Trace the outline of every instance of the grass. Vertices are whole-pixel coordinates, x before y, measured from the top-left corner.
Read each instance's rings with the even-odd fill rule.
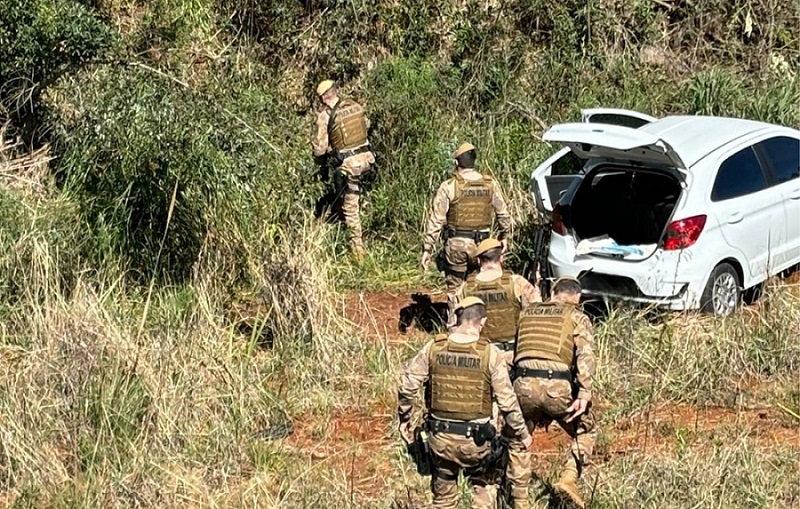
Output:
[[[354,318],[346,293],[440,288],[441,277],[417,269],[424,214],[434,189],[453,169],[449,154],[464,139],[479,146],[479,164],[503,183],[515,222],[514,265],[529,268],[525,234],[535,219],[527,188],[531,169],[555,149],[538,138],[554,122],[575,119],[583,106],[631,107],[651,114],[698,113],[743,116],[789,125],[800,122],[796,1],[708,2],[701,5],[623,0],[600,9],[580,2],[510,1],[501,6],[445,3],[435,9],[422,0],[367,3],[183,1],[60,1],[68,15],[54,17],[44,1],[32,0],[0,11],[2,49],[0,114],[13,122],[0,135],[0,508],[218,507],[411,508],[426,505],[428,480],[416,477],[392,430],[396,375],[402,362],[428,338],[422,333],[399,338]],[[798,507],[800,307],[796,284],[778,284],[756,304],[725,320],[680,313],[659,318],[619,309],[596,328],[601,447],[585,484],[594,508]],[[322,77],[335,77],[370,113],[378,176],[362,214],[370,255],[360,264],[349,256],[342,227],[314,221],[309,214],[324,187],[308,154],[307,135],[316,106],[312,88]],[[553,476],[560,450],[542,447],[538,473]]]

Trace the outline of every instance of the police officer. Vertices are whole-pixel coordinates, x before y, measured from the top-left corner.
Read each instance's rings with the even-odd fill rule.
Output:
[[[359,213],[359,198],[361,191],[361,177],[375,161],[367,135],[369,123],[362,106],[349,99],[340,99],[336,83],[331,80],[325,80],[318,85],[316,92],[325,108],[317,116],[315,133],[311,143],[314,156],[319,157],[327,155],[333,158],[335,168],[334,179],[337,189],[337,200],[340,204],[345,223],[349,227],[351,249],[360,258],[365,254],[362,236],[362,231]]]
[[[511,273],[503,268],[504,252],[502,242],[492,237],[481,242],[477,247],[475,253],[479,266],[478,272],[469,275],[466,281],[457,291],[455,297],[456,303],[465,297],[474,296],[480,298],[485,303],[487,311],[487,322],[481,333],[494,347],[498,348],[509,366],[512,361],[520,310],[536,302],[541,302],[539,289],[522,276]]]
[[[577,481],[592,452],[597,436],[594,417],[591,410],[592,382],[596,369],[591,323],[588,317],[578,309],[582,286],[575,278],[560,278],[554,283],[552,301],[533,305],[521,311],[513,370],[514,388],[528,428],[532,432],[537,425],[546,425],[555,420],[572,437],[572,445],[559,480],[552,488],[563,502],[583,509],[584,503],[577,486]],[[531,463],[527,445],[516,439],[511,439],[508,476],[512,484],[512,497],[515,509],[528,508],[527,486],[531,478]]]
[[[449,335],[440,335],[428,343],[405,365],[398,390],[400,433],[408,444],[414,439],[410,421],[415,397],[422,387],[426,386],[428,413],[426,426],[430,433],[430,446],[433,466],[431,485],[434,509],[450,509],[458,506],[457,478],[464,469],[477,467],[490,453],[494,428],[489,422],[492,412],[492,398],[496,401],[505,418],[508,431],[523,447],[531,442],[509,379],[507,367],[494,348],[490,348],[488,342],[479,336],[486,319],[486,307],[479,298],[469,297],[461,301],[456,310],[457,324]],[[472,508],[492,508],[495,501],[490,488],[492,473],[483,473],[471,478],[473,489]]]
[[[498,238],[505,248],[505,238],[511,228],[511,219],[499,185],[494,179],[475,170],[476,150],[471,143],[463,143],[453,154],[455,161],[455,175],[440,185],[433,201],[426,225],[421,262],[422,269],[427,271],[432,259],[432,252],[437,241],[444,228],[443,244],[445,269],[445,278],[448,296],[452,302],[455,292],[467,277],[468,263],[478,243],[487,238],[494,219],[496,219],[498,227]]]

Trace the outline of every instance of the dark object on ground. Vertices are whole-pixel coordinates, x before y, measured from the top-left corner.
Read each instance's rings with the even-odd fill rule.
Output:
[[[236,324],[236,329],[239,334],[248,338],[252,338],[254,331],[258,335],[254,343],[260,348],[264,350],[271,350],[274,346],[274,331],[268,326],[262,324],[257,332],[253,324],[254,319],[250,319],[243,319]]]
[[[254,438],[269,440],[283,439],[289,436],[293,433],[293,426],[291,422],[287,421],[281,421],[271,425],[270,425],[254,434]]]
[[[443,331],[446,324],[448,312],[448,306],[446,302],[432,302],[431,297],[426,294],[414,293],[411,297],[414,302],[401,309],[399,313],[399,331],[405,334],[410,326],[415,325],[420,329],[428,333],[433,333]]]

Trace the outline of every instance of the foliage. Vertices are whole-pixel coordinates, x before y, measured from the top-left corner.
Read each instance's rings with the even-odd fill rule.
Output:
[[[629,107],[659,116],[676,113],[744,116],[794,126],[800,123],[796,4],[793,0],[703,2],[535,0],[393,1],[67,0],[0,3],[0,81],[6,110],[35,102],[36,115],[11,118],[25,142],[43,142],[40,165],[57,177],[0,191],[0,317],[0,387],[0,486],[2,501],[18,507],[412,507],[427,489],[388,438],[398,365],[426,336],[390,342],[382,318],[365,309],[379,337],[369,337],[349,320],[365,303],[341,297],[342,290],[432,285],[416,268],[420,231],[431,194],[452,169],[451,152],[464,139],[478,145],[480,166],[504,185],[515,221],[514,262],[525,270],[534,219],[528,191],[529,171],[555,149],[538,138],[551,123],[575,119],[582,107]],[[596,330],[600,365],[597,387],[601,431],[609,442],[628,436],[617,424],[664,404],[720,406],[739,412],[746,404],[796,396],[787,383],[799,367],[797,297],[786,286],[767,294],[758,307],[727,320],[678,316],[659,321],[638,313],[616,312]],[[715,500],[733,507],[789,507],[800,495],[789,480],[800,458],[741,438],[758,437],[759,423],[729,430],[674,429],[675,450],[601,449],[597,507],[700,507]],[[341,81],[343,93],[364,103],[372,122],[370,137],[378,159],[377,180],[365,198],[363,216],[370,254],[360,265],[346,257],[341,229],[308,217],[326,185],[309,155],[308,137],[318,105],[312,88],[327,76]],[[350,411],[362,431],[344,449],[335,416]],[[354,485],[353,471],[370,468],[371,496]],[[19,164],[3,156],[2,170],[24,184]]]
[[[19,124],[32,121],[27,117],[36,110],[40,94],[60,76],[81,67],[103,55],[114,42],[113,29],[95,12],[75,0],[3,0],[0,4],[0,103]],[[34,129],[41,126],[28,124],[27,128]]]

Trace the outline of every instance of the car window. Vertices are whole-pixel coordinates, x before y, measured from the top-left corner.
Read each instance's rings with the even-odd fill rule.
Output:
[[[609,113],[598,113],[590,116],[588,122],[593,123],[609,124],[637,129],[642,126],[649,123],[649,121],[626,115]]]
[[[556,160],[553,164],[551,174],[554,175],[578,175],[586,162],[586,159],[580,158],[571,151],[569,151],[563,156]]]
[[[800,140],[787,137],[777,137],[766,140],[759,144],[762,148],[774,171],[778,183],[784,183],[794,179],[800,178]]]
[[[756,192],[767,187],[767,181],[752,146],[738,152],[723,162],[718,171],[711,197],[712,201],[722,201]]]

